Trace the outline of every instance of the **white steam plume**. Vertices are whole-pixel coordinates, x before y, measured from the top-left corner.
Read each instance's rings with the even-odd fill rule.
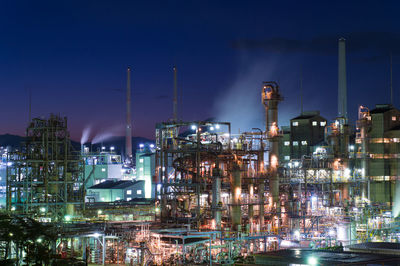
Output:
[[[89,140],[91,131],[91,126],[89,125],[90,126],[86,126],[83,130],[80,142],[82,146],[85,142],[86,144]]]
[[[95,144],[100,143],[113,137],[123,135],[124,126],[120,125],[116,126],[114,126],[107,129],[97,134],[96,135],[92,140],[92,144]]]
[[[217,121],[231,122],[232,129],[232,133],[238,133],[239,128],[241,132],[246,131],[251,131],[252,128],[264,128],[264,109],[261,100],[261,91],[262,81],[272,78],[271,75],[265,65],[261,64],[257,64],[248,69],[244,73],[240,73],[232,86],[222,95],[218,97],[214,104],[217,117]]]

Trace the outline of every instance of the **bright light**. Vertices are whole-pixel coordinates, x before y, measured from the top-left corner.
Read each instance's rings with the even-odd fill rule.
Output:
[[[65,215],[64,218],[66,222],[72,221],[71,220],[71,216],[69,215]]]
[[[300,231],[299,230],[295,230],[294,233],[295,238],[298,238],[296,239],[300,238]]]
[[[107,148],[104,146],[103,145],[101,149],[104,150]]]
[[[354,145],[350,145],[350,147],[349,147],[352,152],[354,149]]]
[[[98,210],[97,212],[98,214],[102,214],[102,210]]]
[[[272,168],[276,168],[278,165],[278,160],[276,156],[277,155],[272,155],[271,158],[271,166]]]
[[[139,144],[139,147],[142,148],[144,147],[144,144]]]
[[[313,257],[309,257],[308,260],[308,264],[311,265],[317,265],[318,261],[317,262],[317,258]]]
[[[160,212],[160,208],[158,207],[156,207],[155,210],[156,213],[159,213]]]
[[[294,163],[294,167],[298,167],[299,166],[299,162],[297,161],[295,162]]]
[[[349,168],[346,168],[344,171],[344,177],[346,178],[350,178],[351,172]]]
[[[316,196],[312,196],[311,199],[312,201],[316,201],[317,199],[317,197]]]
[[[41,243],[42,241],[41,237],[40,239],[39,237],[37,240],[38,243]]]
[[[110,149],[112,151],[116,148],[113,146],[111,146]]]
[[[219,129],[220,127],[220,125],[218,124],[214,126],[216,127],[214,128]]]
[[[213,131],[214,129],[213,125],[212,127],[211,125],[210,130]]]
[[[13,235],[13,233],[10,232],[9,235],[11,238]]]
[[[15,206],[11,207],[11,211],[15,211],[17,209],[14,207]]]
[[[156,146],[154,144],[150,144],[150,148],[154,148]]]
[[[12,162],[7,162],[7,166],[12,166]]]
[[[93,237],[97,238],[102,234],[98,233],[96,233],[92,234]]]
[[[192,130],[196,130],[197,129],[196,125],[192,125],[191,128]]]
[[[40,210],[42,212],[46,212],[46,208],[45,207],[41,207]]]

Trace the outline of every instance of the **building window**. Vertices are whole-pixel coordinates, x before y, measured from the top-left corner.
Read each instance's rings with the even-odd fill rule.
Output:
[[[298,122],[296,121],[291,124],[294,126],[298,126]]]
[[[290,156],[284,156],[285,161],[286,160],[290,160]]]
[[[396,121],[396,116],[392,116],[392,121]]]
[[[323,126],[321,127],[326,126],[326,121],[322,121],[321,123],[320,121],[320,126]]]
[[[144,159],[142,158],[138,160],[140,161],[138,162],[143,163],[144,161]]]
[[[126,194],[129,195],[133,194],[132,193],[132,190],[127,190]]]
[[[142,190],[137,190],[137,195],[141,195],[142,194]]]
[[[129,197],[128,196],[127,201],[131,201],[131,199],[133,198]]]
[[[293,141],[293,146],[298,146],[298,141]]]
[[[302,146],[303,145],[307,145],[307,141],[301,141]]]
[[[102,168],[102,172],[105,172],[107,170],[104,168]]]
[[[289,146],[290,145],[290,141],[285,141],[284,144],[285,146]]]
[[[318,124],[318,122],[316,121],[312,121],[312,125],[315,126],[319,125]]]

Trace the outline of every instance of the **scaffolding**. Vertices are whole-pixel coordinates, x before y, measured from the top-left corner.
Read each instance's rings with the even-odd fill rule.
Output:
[[[38,218],[43,221],[61,221],[66,215],[73,216],[75,209],[80,209],[84,208],[84,189],[83,182],[84,164],[79,152],[75,152],[71,144],[67,127],[67,118],[54,115],[50,115],[49,119],[44,119],[36,118],[31,121],[26,131],[26,140],[21,150],[17,151],[9,152],[7,156],[8,163],[7,168],[7,194],[6,204],[7,210],[16,213]]]

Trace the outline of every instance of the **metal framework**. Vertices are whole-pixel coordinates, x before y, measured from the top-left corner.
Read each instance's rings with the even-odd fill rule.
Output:
[[[82,209],[84,206],[84,201],[83,170],[84,164],[79,152],[75,152],[72,147],[67,128],[67,119],[52,114],[48,120],[36,118],[31,121],[26,131],[26,141],[24,147],[19,151],[12,152],[8,153],[7,182],[7,210],[33,217],[42,217],[51,218],[52,221],[58,221],[64,218],[65,215],[73,215],[75,208]]]

